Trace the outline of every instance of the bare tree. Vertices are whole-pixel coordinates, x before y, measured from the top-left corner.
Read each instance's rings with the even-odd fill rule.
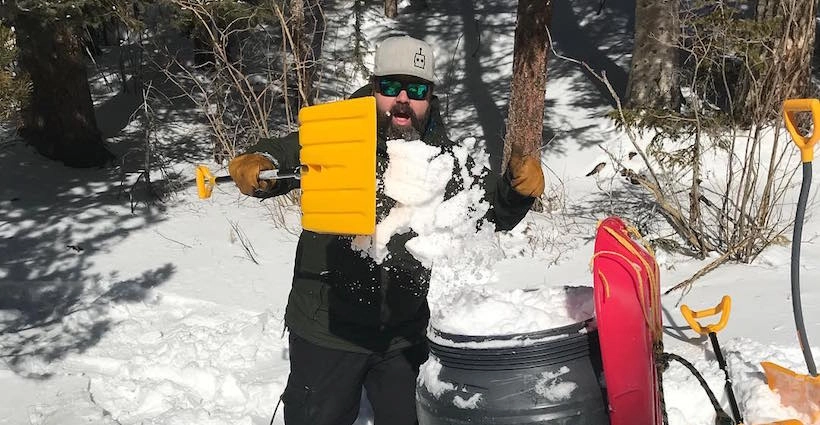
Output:
[[[652,110],[630,116],[630,111],[617,111],[630,134],[634,150],[643,161],[641,172],[617,163],[630,183],[639,185],[652,195],[657,211],[664,216],[685,245],[684,250],[701,258],[713,253],[719,254],[716,260],[690,279],[675,288],[684,287],[724,261],[752,262],[768,245],[783,241],[783,233],[791,224],[790,217],[783,213],[784,200],[796,168],[789,165],[793,151],[777,130],[772,133],[772,124],[780,124],[782,103],[794,87],[792,74],[779,64],[808,63],[810,51],[803,50],[801,58],[790,58],[796,51],[782,47],[798,33],[794,22],[804,22],[799,16],[771,20],[751,18],[742,3],[720,0],[681,2],[679,17],[683,31],[673,46],[683,54],[678,81],[685,90],[686,108],[680,111]],[[629,127],[636,122],[640,130],[650,126],[652,138],[648,144],[639,143]],[[701,166],[707,160],[722,162],[722,173],[705,174]],[[779,3],[781,10],[798,13],[797,2],[787,1]],[[664,243],[681,248],[674,240],[664,238]],[[783,32],[781,24],[793,30]]]
[[[679,0],[636,0],[635,41],[627,90],[626,107],[637,109],[645,108],[678,110],[680,102],[678,76],[678,51],[676,46],[680,33],[678,14],[680,6]]]
[[[523,155],[539,155],[542,142],[544,103],[547,68],[548,28],[550,24],[552,12],[552,0],[519,0],[517,10],[517,23],[515,31],[513,62],[513,72],[502,169],[506,169],[506,163],[512,153]]]
[[[784,99],[807,97],[809,92],[811,61],[816,33],[815,18],[818,7],[818,0],[758,0],[754,19],[757,27],[767,32],[771,40],[768,44],[769,49],[753,50],[751,56],[757,66],[743,69],[739,93],[734,104],[735,116],[739,118],[751,116],[769,115],[781,105]],[[766,75],[778,77],[778,82],[764,80]],[[774,68],[774,72],[770,72],[768,68]]]

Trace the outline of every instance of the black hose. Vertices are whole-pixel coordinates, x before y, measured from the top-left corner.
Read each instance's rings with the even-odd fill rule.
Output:
[[[661,356],[662,361],[667,361],[670,359],[678,361],[692,373],[705,391],[716,413],[715,425],[734,425],[735,421],[724,411],[708,384],[696,368],[689,362],[680,356],[673,353],[662,353]]]
[[[802,235],[802,231],[806,206],[812,178],[812,162],[803,162],[803,172],[801,189],[798,201],[795,219],[792,243],[791,264],[791,291],[794,317],[799,340],[810,376],[817,376],[817,370],[808,340],[803,317],[800,290],[800,252]]]

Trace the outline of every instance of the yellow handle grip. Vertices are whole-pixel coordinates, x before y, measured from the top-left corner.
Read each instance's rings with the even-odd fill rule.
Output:
[[[211,172],[207,166],[200,165],[196,167],[196,180],[199,198],[204,199],[208,198],[211,196],[213,188],[216,184],[216,177]]]
[[[787,99],[783,105],[783,110],[786,126],[794,142],[801,151],[802,162],[812,162],[814,146],[820,139],[820,100],[816,99]],[[807,137],[801,134],[795,125],[795,114],[799,112],[812,112],[813,130],[811,135]]]
[[[689,325],[694,331],[702,335],[706,335],[713,332],[717,333],[725,327],[728,322],[731,308],[731,298],[728,296],[723,296],[722,300],[716,307],[698,311],[693,311],[686,305],[682,305],[680,309],[682,314]],[[720,320],[715,324],[703,326],[696,319],[712,316],[717,314],[721,314]]]

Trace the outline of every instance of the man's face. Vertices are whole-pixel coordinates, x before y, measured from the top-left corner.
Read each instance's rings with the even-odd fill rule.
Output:
[[[396,139],[415,140],[419,139],[428,119],[430,104],[430,94],[432,87],[430,83],[412,77],[400,76],[375,77],[375,95],[377,108],[379,129],[383,131],[388,139]]]

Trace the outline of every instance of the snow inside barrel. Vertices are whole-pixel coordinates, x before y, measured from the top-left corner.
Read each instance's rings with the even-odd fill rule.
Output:
[[[601,367],[595,327],[592,287],[561,287],[527,290],[499,291],[485,288],[456,294],[448,305],[435,310],[428,335],[430,342],[430,359],[421,367],[417,388],[417,408],[420,425],[507,424],[605,425],[609,423],[600,382]]]

